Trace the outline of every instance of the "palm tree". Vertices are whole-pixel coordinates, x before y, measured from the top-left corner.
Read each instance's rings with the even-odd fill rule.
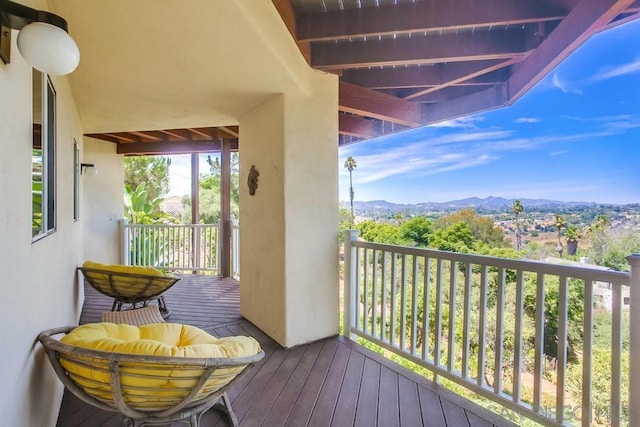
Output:
[[[567,229],[565,233],[565,238],[567,242],[567,249],[569,255],[575,255],[577,250],[578,244],[578,240],[582,237],[580,232],[577,228],[572,226]]]
[[[562,216],[558,214],[555,214],[555,226],[557,230],[558,236],[558,242],[556,250],[557,250],[561,258],[562,258],[564,248],[563,247],[561,239],[562,233],[562,229],[567,227],[567,223],[566,219]]]
[[[350,196],[351,218],[351,227],[353,227],[354,219],[354,208],[353,204],[354,198],[354,194],[352,178],[352,172],[357,166],[356,160],[353,157],[349,156],[344,163],[344,167],[348,169],[349,173],[350,183]]]
[[[521,233],[519,219],[519,215],[524,212],[524,208],[519,199],[516,199],[513,203],[511,209],[515,216],[516,228],[516,250],[519,251],[521,250]]]

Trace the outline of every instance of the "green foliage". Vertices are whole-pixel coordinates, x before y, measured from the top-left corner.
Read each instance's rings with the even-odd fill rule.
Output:
[[[124,158],[125,174],[125,188],[136,189],[141,183],[146,183],[147,196],[149,200],[154,200],[163,196],[169,192],[169,169],[171,162],[171,158],[160,156],[132,156]]]
[[[409,243],[402,235],[398,226],[387,224],[383,224],[368,220],[355,225],[355,228],[360,230],[361,232],[360,236],[365,240],[376,243],[383,243],[399,245],[407,245]]]
[[[207,224],[214,224],[219,221],[221,213],[220,199],[221,195],[221,167],[220,158],[208,156],[207,161],[209,168],[209,173],[200,175],[199,182],[199,198],[200,204],[199,209],[200,223]],[[239,218],[239,158],[237,153],[231,153],[230,163],[231,181],[230,195],[231,207],[231,217]],[[191,223],[191,200],[187,196],[183,201],[186,208],[182,221],[186,223]]]
[[[347,208],[338,207],[339,229],[339,241],[340,243],[344,242],[344,231],[350,229],[351,229],[351,216],[350,212]]]
[[[581,233],[576,227],[572,226],[566,230],[565,235],[565,239],[569,242],[577,242],[581,237]]]
[[[441,217],[434,222],[433,227],[436,232],[441,229],[446,229],[457,223],[465,223],[471,232],[474,239],[491,246],[496,247],[507,246],[503,231],[499,228],[495,226],[491,218],[477,215],[476,212],[470,209],[466,209]]]
[[[129,187],[125,187],[124,201],[125,215],[131,224],[150,224],[156,222],[164,222],[171,217],[162,213],[158,208],[163,198],[159,197],[151,199],[147,189],[147,183],[142,182],[133,190]]]
[[[444,229],[437,229],[432,238],[432,246],[440,250],[455,252],[469,253],[473,251],[474,237],[467,223],[461,222],[457,222]]]
[[[415,246],[426,247],[429,245],[429,240],[432,233],[432,223],[423,216],[417,216],[401,224],[400,231],[401,236],[405,239],[412,242]]]
[[[629,265],[626,259],[627,256],[633,253],[640,253],[640,233],[634,232],[630,230],[618,230],[616,231],[608,230],[604,231],[593,232],[589,234],[590,250],[587,252],[593,263],[611,268],[618,271],[629,271]]]

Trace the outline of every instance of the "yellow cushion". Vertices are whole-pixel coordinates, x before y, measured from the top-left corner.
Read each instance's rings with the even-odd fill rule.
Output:
[[[155,276],[163,276],[176,278],[177,276],[171,274],[165,273],[160,270],[153,267],[143,266],[138,266],[120,265],[116,264],[112,265],[99,263],[91,261],[86,261],[83,265],[84,268],[108,271],[108,272]]]
[[[140,326],[106,323],[95,323],[79,326],[61,339],[63,343],[79,347],[113,353],[186,358],[224,358],[253,356],[261,351],[259,344],[254,338],[241,336],[217,338],[196,327],[170,323],[160,323]],[[181,400],[197,382],[204,369],[196,367],[185,368],[175,364],[170,365],[147,362],[125,363],[120,361],[122,389],[126,402],[137,409],[166,407]],[[72,360],[61,358],[61,364],[69,373],[71,378],[89,394],[101,400],[112,401],[109,367],[104,360],[86,357],[76,357]],[[242,367],[217,369],[205,384],[195,399],[203,398],[227,384],[241,371]]]
[[[110,265],[98,263],[90,261],[86,261],[83,265],[84,268],[103,271],[86,271],[85,275],[98,290],[107,295],[120,298],[138,300],[143,300],[148,299],[147,297],[161,294],[173,284],[178,277],[174,275],[165,273],[153,267],[118,265]],[[131,275],[153,276],[151,280],[144,278],[136,277]]]

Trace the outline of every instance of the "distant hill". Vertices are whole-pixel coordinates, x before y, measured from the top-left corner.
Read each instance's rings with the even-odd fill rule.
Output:
[[[494,211],[502,211],[510,209],[515,199],[507,199],[499,197],[488,197],[483,199],[475,197],[465,199],[442,202],[426,202],[414,204],[397,204],[383,200],[365,201],[354,201],[354,209],[358,212],[363,214],[374,213],[381,213],[410,212],[418,214],[430,212],[441,212],[454,211],[466,208],[471,208],[476,210],[489,212]],[[588,207],[595,206],[597,203],[589,202],[567,202],[543,199],[519,199],[526,209],[569,209],[583,206]]]

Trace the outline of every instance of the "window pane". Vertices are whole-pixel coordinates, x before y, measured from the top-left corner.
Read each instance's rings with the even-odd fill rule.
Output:
[[[46,147],[46,172],[47,180],[46,184],[47,204],[47,224],[46,231],[51,231],[56,229],[56,208],[55,204],[56,188],[56,143],[55,139],[56,135],[56,112],[55,108],[56,104],[55,92],[50,80],[47,79],[47,112],[46,116],[47,124]]]
[[[33,133],[32,156],[32,236],[38,236],[44,232],[43,223],[43,200],[44,190],[43,176],[44,168],[42,142],[42,101],[43,93],[42,89],[43,81],[43,74],[33,68],[32,84],[33,88],[33,98],[32,102],[33,108]]]
[[[79,220],[79,148],[77,142],[74,138],[73,151],[74,149],[73,156],[73,193],[73,216],[74,220]]]

